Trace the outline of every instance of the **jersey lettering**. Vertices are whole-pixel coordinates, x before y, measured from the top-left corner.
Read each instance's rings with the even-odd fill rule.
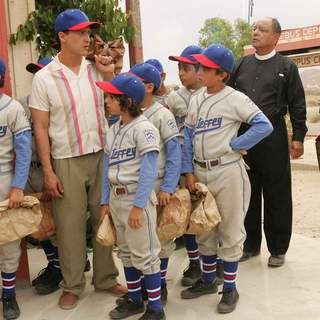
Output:
[[[197,123],[196,127],[195,134],[199,134],[210,131],[215,130],[220,128],[222,124],[222,117],[218,117],[209,119],[204,119],[200,117]]]
[[[136,157],[136,147],[131,147],[133,148],[116,149],[112,150],[112,153],[110,159],[110,166],[124,162],[130,161]]]
[[[1,127],[0,125],[0,137],[4,137],[6,135],[7,131],[7,126],[6,125],[2,125]]]

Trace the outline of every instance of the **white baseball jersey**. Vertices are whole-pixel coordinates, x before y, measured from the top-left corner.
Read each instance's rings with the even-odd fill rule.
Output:
[[[155,151],[159,152],[159,132],[147,118],[141,115],[128,124],[126,125],[121,125],[121,120],[114,124],[111,128],[107,130],[105,151],[109,156],[109,182],[112,184],[119,184],[124,185],[132,183],[138,183],[140,174],[141,159],[144,154],[151,151]]]
[[[155,102],[152,106],[144,110],[143,114],[146,118],[150,120],[153,125],[159,130],[160,137],[160,141],[159,145],[160,149],[158,160],[158,177],[161,178],[165,175],[166,157],[166,150],[165,145],[171,138],[178,137],[179,133],[174,116],[171,112],[159,103]]]
[[[14,135],[31,129],[30,124],[26,116],[25,112],[23,108],[19,102],[4,94],[2,94],[0,98],[0,173],[3,173],[7,171],[11,171],[14,158],[14,150],[13,141]]]
[[[230,146],[231,139],[237,136],[238,130],[242,122],[248,123],[256,114],[261,112],[259,108],[244,94],[227,86],[216,94],[207,94],[206,89],[197,95],[192,97],[190,103],[185,123],[186,126],[194,130],[193,141],[193,146],[194,158],[198,160],[212,160],[229,154],[236,153]]]
[[[192,96],[198,94],[203,88],[193,91],[191,91],[184,87],[182,87],[178,89],[178,90],[170,92],[166,100],[166,104],[171,112],[172,112],[176,120],[177,125],[180,133],[182,137],[183,136],[183,132],[185,120],[187,113],[189,103]]]

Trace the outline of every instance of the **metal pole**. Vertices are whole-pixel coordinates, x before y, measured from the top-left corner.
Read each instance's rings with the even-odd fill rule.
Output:
[[[132,39],[129,43],[129,50],[130,66],[132,66],[137,63],[142,63],[143,59],[142,34],[141,29],[140,2],[140,0],[126,0],[126,12],[130,15],[128,20],[129,26],[134,26],[135,30],[135,33]]]

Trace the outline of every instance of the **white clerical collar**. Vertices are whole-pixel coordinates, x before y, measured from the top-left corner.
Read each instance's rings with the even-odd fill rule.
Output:
[[[255,52],[255,57],[259,60],[267,60],[273,57],[273,55],[274,57],[276,53],[275,48],[273,51],[265,55],[259,55],[256,53]]]

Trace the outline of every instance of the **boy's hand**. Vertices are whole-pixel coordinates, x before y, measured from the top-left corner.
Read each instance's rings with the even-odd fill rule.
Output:
[[[141,225],[142,220],[142,217],[143,209],[138,207],[133,206],[133,208],[132,208],[128,219],[128,223],[130,227],[134,229],[138,229],[141,228],[142,224]]]
[[[161,191],[157,194],[158,204],[161,206],[165,206],[165,205],[169,204],[171,196],[171,194],[167,192]]]
[[[196,191],[195,184],[197,181],[196,177],[192,174],[194,173],[186,173],[186,185],[189,190],[191,193]]]
[[[105,215],[109,215],[110,213],[110,209],[108,204],[104,204],[106,205],[102,205],[100,208],[100,214],[101,220],[103,219]]]
[[[10,209],[14,208],[18,208],[23,200],[24,194],[22,189],[12,187],[9,194],[9,201],[8,208]]]

